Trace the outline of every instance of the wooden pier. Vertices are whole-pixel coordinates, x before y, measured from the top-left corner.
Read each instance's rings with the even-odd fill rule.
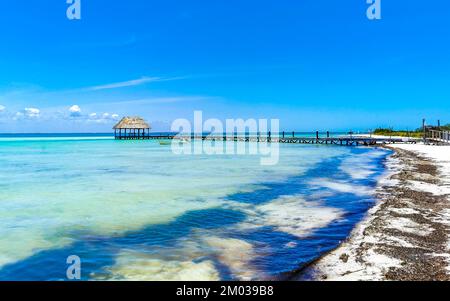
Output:
[[[422,139],[413,138],[391,137],[385,137],[366,135],[354,135],[353,131],[345,135],[336,135],[332,138],[329,131],[320,133],[322,132],[317,131],[311,134],[307,133],[302,137],[302,133],[289,132],[283,131],[274,135],[270,131],[266,133],[243,134],[233,133],[219,135],[217,134],[192,134],[180,135],[173,133],[164,133],[158,134],[150,133],[151,126],[141,117],[125,117],[113,127],[116,140],[170,140],[191,141],[195,140],[210,141],[214,141],[255,142],[297,144],[343,145],[348,146],[358,146],[362,145],[366,146],[403,143],[409,143],[414,144],[421,140],[427,144],[450,144],[450,131],[443,131],[438,120],[438,126],[426,126],[423,118],[423,135]]]
[[[290,138],[285,135],[274,136],[270,134],[253,136],[247,135],[205,135],[186,135],[164,134],[150,134],[148,133],[136,135],[130,133],[127,135],[120,135],[116,136],[116,140],[170,140],[191,141],[196,140],[226,142],[224,141],[243,142],[253,142],[258,143],[262,142],[269,143],[300,144],[334,145],[351,146],[367,146],[400,143],[416,143],[418,140],[405,138],[379,138],[360,136],[344,136],[330,137],[329,134],[325,137],[321,137],[316,134],[316,137],[297,137],[294,132]]]

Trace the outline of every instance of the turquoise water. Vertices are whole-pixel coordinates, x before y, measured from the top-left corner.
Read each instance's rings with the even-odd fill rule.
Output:
[[[217,155],[177,155],[172,153],[170,146],[161,146],[157,141],[115,141],[109,136],[87,135],[36,135],[30,136],[0,136],[0,280],[62,280],[66,278],[67,256],[76,255],[82,259],[82,280],[250,280],[281,279],[340,243],[374,203],[372,193],[384,169],[383,163],[389,152],[381,149],[307,145],[280,145],[280,162],[274,166],[261,166],[259,156]]]

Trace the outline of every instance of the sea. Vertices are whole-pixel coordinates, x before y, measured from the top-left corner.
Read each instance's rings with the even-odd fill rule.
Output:
[[[268,166],[261,165],[259,156],[232,154],[178,154],[173,152],[170,145],[151,140],[139,141],[119,141],[109,134],[0,134],[0,280],[15,281],[59,281],[68,279],[68,270],[73,263],[69,258],[80,258],[80,280],[141,280],[145,281],[174,280],[287,280],[303,268],[344,241],[376,202],[374,193],[380,180],[386,173],[385,162],[391,151],[382,148],[327,145],[308,145],[280,144],[278,164]]]

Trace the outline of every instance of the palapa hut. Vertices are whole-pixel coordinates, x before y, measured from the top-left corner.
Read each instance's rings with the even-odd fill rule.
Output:
[[[149,124],[141,117],[124,117],[120,122],[116,124],[113,128],[115,132],[115,139],[144,139],[149,137],[149,132],[151,128]]]

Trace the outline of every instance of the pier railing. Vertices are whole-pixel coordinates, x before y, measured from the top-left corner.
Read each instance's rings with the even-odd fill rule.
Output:
[[[441,143],[450,144],[450,131],[431,130],[427,130],[425,133],[425,138],[426,142],[431,143]]]

